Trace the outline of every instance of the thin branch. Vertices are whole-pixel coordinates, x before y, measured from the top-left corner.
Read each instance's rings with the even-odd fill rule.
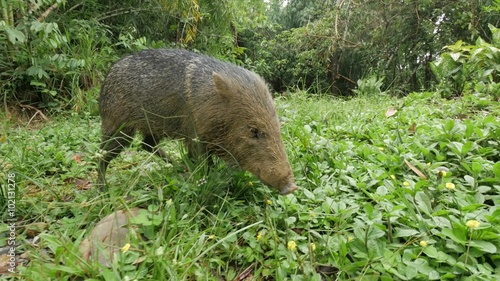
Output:
[[[21,108],[25,108],[33,110],[35,110],[36,113],[32,116],[28,122],[28,126],[30,124],[32,120],[37,116],[35,115],[40,115],[44,121],[48,121],[48,117],[47,116],[43,114],[43,112],[39,109],[30,105],[19,104],[19,105]]]
[[[55,3],[49,7],[41,16],[36,19],[40,22],[41,22],[54,10],[59,6],[57,5],[59,4]]]

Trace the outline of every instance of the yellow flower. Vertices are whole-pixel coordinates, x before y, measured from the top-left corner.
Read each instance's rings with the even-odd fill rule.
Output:
[[[354,240],[354,237],[352,236],[348,236],[347,240],[349,241],[347,242],[350,242]]]
[[[207,240],[211,240],[215,239],[215,235],[211,234],[213,235],[209,235]]]
[[[131,246],[129,243],[125,244],[121,249],[122,253],[124,253],[128,251]]]
[[[381,151],[385,151],[383,150],[386,148],[382,147],[377,148]]]
[[[268,199],[266,199],[266,204],[268,205],[272,205],[272,201]]]
[[[425,240],[421,240],[423,241],[419,241],[421,242],[419,243],[421,247],[426,247],[428,245],[428,241]]]
[[[429,167],[432,165],[431,162],[427,162],[429,163],[425,164]]]
[[[296,250],[296,247],[297,245],[295,241],[289,241],[287,244],[288,249],[292,250],[292,251]]]
[[[406,181],[404,183],[403,181],[403,186],[410,186],[410,183]]]
[[[315,251],[316,250],[316,246],[315,243],[310,243],[310,247],[311,251]]]
[[[394,180],[396,179],[395,175],[390,175],[390,177],[393,181]]]
[[[253,186],[253,182],[251,181],[247,184],[251,187]]]
[[[262,232],[259,232],[256,237],[257,241],[260,241],[262,238]]]
[[[480,226],[480,222],[476,220],[469,220],[466,222],[466,226],[472,229],[475,229],[479,227]]]
[[[446,177],[447,173],[449,170],[449,169],[443,166],[440,166],[436,168],[436,172],[439,178],[440,177]]]
[[[447,183],[446,183],[445,187],[450,190],[454,190],[455,189],[455,185],[453,183],[449,182]]]

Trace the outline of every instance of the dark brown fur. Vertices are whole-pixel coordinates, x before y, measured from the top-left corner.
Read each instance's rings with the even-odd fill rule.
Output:
[[[102,149],[108,151],[99,162],[98,181],[103,184],[107,165],[125,147],[129,145],[130,138],[136,132],[141,132],[144,136],[144,148],[164,158],[168,156],[156,145],[161,138],[183,139],[191,156],[209,153],[217,155],[240,166],[256,175],[261,181],[278,189],[283,195],[292,192],[297,188],[283,145],[278,117],[270,94],[263,80],[257,74],[240,67],[186,51],[164,49],[143,51],[126,57],[115,64],[111,69],[102,87],[99,103],[102,120]]]

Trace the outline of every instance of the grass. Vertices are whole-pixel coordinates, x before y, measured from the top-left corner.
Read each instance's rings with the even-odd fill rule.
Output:
[[[415,93],[401,99],[384,96],[362,96],[348,100],[314,97],[298,93],[278,100],[284,139],[300,190],[284,197],[260,184],[250,173],[231,169],[219,160],[212,169],[186,161],[179,143],[168,142],[164,144],[177,161],[166,163],[140,149],[138,140],[109,166],[107,179],[112,188],[105,194],[93,189],[100,136],[98,117],[82,114],[67,114],[33,126],[21,126],[13,120],[0,122],[0,177],[3,185],[0,208],[4,223],[8,218],[6,183],[12,178],[17,186],[15,217],[17,221],[16,237],[18,258],[24,263],[16,269],[21,280],[496,280],[500,274],[500,105],[486,97],[471,95],[455,100],[444,100],[431,93]],[[82,259],[78,251],[79,244],[97,222],[115,210],[142,207],[145,213],[136,223],[142,236],[108,268]],[[0,224],[0,248],[8,243],[8,223]]]

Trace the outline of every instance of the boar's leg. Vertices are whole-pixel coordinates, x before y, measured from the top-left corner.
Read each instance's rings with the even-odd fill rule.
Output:
[[[144,138],[142,145],[142,148],[151,153],[153,153],[163,159],[168,163],[170,159],[167,153],[165,152],[160,148],[158,146],[157,140],[158,138],[153,135],[146,135]]]
[[[129,146],[131,142],[131,138],[133,131],[129,130],[125,131],[123,130],[111,135],[107,134],[103,134],[101,145],[100,149],[104,152],[104,156],[100,157],[98,161],[98,178],[97,182],[100,187],[105,186],[105,174],[110,161],[117,157],[123,149]]]

